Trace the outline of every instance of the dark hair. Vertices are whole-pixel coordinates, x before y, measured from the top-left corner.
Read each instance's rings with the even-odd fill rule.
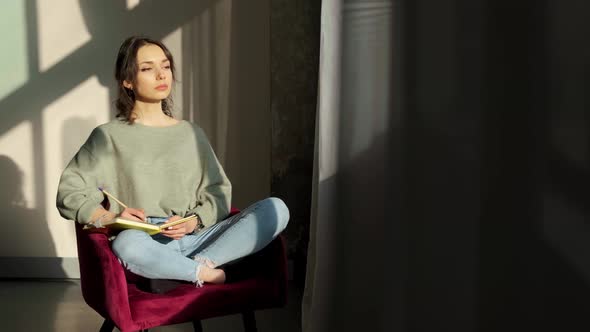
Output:
[[[115,117],[124,119],[133,123],[132,112],[135,102],[135,95],[133,90],[124,87],[122,82],[126,81],[131,82],[134,86],[136,83],[136,78],[138,70],[137,61],[137,54],[140,47],[147,45],[152,44],[160,47],[170,62],[170,67],[174,80],[175,76],[175,70],[174,61],[172,55],[166,46],[159,41],[147,37],[139,36],[133,36],[126,39],[121,45],[117,56],[115,70],[115,77],[118,87],[118,95],[115,104],[118,111]],[[167,116],[172,117],[172,99],[170,94],[166,99],[162,100],[162,110]]]

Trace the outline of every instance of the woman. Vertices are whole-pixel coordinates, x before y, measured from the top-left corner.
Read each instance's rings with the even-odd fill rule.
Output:
[[[224,283],[226,274],[219,266],[262,249],[286,227],[289,217],[288,209],[279,198],[270,198],[257,202],[237,215],[226,219],[229,212],[231,199],[231,186],[204,133],[197,125],[172,117],[170,93],[174,80],[174,60],[168,49],[158,41],[142,37],[130,37],[121,45],[116,62],[115,75],[118,84],[117,119],[96,127],[61,175],[57,196],[57,207],[63,218],[98,227],[116,217],[157,224],[170,222],[195,213],[197,219],[168,228],[153,237],[139,230],[124,230],[117,235],[112,245],[113,250],[124,266],[134,273],[150,278],[186,280],[201,286],[204,282]],[[98,188],[103,187],[130,207],[122,209],[116,204],[100,204],[108,199]]]

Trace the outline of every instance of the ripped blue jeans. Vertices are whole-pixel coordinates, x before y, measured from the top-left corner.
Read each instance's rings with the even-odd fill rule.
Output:
[[[277,198],[272,197],[257,202],[236,215],[219,222],[192,235],[187,235],[177,240],[158,234],[151,236],[145,232],[137,230],[125,230],[119,233],[112,244],[112,249],[125,268],[136,274],[153,279],[174,279],[200,283],[197,277],[201,265],[207,260],[217,267],[256,252],[263,248],[281,233],[287,225],[289,218],[289,211],[283,201]],[[148,223],[161,224],[170,217],[148,217]]]

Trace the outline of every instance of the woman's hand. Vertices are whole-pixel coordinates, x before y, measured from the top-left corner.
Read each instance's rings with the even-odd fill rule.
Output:
[[[146,222],[146,218],[145,213],[143,209],[127,208],[126,208],[117,216],[125,219],[132,220],[142,222]]]
[[[175,240],[181,239],[183,237],[188,233],[191,233],[195,229],[196,225],[196,220],[190,220],[174,226],[164,228],[161,233],[163,235],[171,238]],[[179,216],[172,216],[166,222],[166,224],[183,218]]]

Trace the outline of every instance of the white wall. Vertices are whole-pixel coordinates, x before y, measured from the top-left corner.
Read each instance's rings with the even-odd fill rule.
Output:
[[[0,70],[5,76],[0,82],[0,204],[4,239],[0,242],[0,262],[6,266],[0,276],[77,277],[77,253],[73,223],[62,219],[54,206],[59,175],[94,127],[113,118],[114,112],[111,101],[115,98],[113,67],[118,47],[124,38],[133,34],[145,34],[164,41],[174,55],[178,65],[178,85],[175,92],[175,115],[180,118],[198,119],[198,113],[208,111],[182,107],[192,89],[183,88],[184,78],[194,75],[190,69],[184,69],[182,65],[201,61],[190,52],[193,39],[186,36],[194,32],[194,20],[221,2],[231,5],[231,0],[184,2],[166,2],[166,8],[158,1],[97,2],[70,0],[50,1],[30,1],[20,0],[3,4],[0,13],[0,38],[3,42],[3,50],[0,54]],[[240,188],[235,199],[243,204],[268,195],[270,174],[269,148],[260,143],[271,136],[258,136],[253,141],[247,133],[239,133],[227,143],[233,148],[223,153],[227,162],[239,158],[240,144],[247,144],[249,156],[239,166],[225,165],[233,184],[256,182],[251,188]],[[227,95],[248,119],[255,119],[268,113],[268,76],[248,77],[247,94],[240,91],[241,81],[233,81],[234,88]],[[268,44],[268,24],[253,29],[255,44]],[[248,129],[258,132],[270,132],[270,119],[248,122]],[[268,66],[268,55],[264,54],[253,63],[264,71]],[[238,169],[256,168],[256,172],[246,180],[232,176],[244,176]],[[249,54],[268,51],[264,47],[251,49],[241,46]],[[268,10],[268,1],[256,1],[252,6]],[[39,272],[39,262],[51,267]],[[237,66],[242,66],[244,62],[233,56]],[[242,25],[250,26],[242,15]],[[252,101],[252,95],[262,97]],[[203,125],[208,133],[212,129]]]

